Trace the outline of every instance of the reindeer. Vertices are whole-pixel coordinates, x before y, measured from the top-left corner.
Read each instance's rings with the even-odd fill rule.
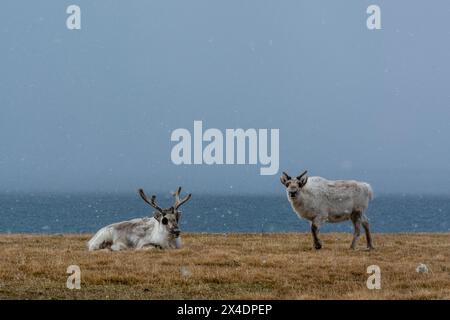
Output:
[[[333,223],[351,220],[354,227],[354,234],[350,249],[355,249],[357,241],[360,236],[360,225],[362,224],[366,234],[367,248],[370,250],[374,248],[372,242],[368,219],[364,213],[368,206],[369,201],[373,199],[373,192],[371,187],[368,183],[351,180],[343,180],[333,181],[327,180],[321,177],[307,177],[307,170],[300,175],[293,178],[284,172],[280,178],[281,183],[285,186],[288,199],[295,213],[301,218],[308,219],[311,223],[311,230],[314,244],[314,248],[318,250],[322,248],[322,244],[318,236],[321,223],[329,222]]]
[[[154,194],[149,201],[142,188],[139,190],[139,194],[144,201],[155,209],[153,217],[138,218],[109,225],[99,230],[88,242],[88,251],[103,249],[109,249],[113,251],[117,251],[125,249],[149,249],[157,247],[163,249],[181,248],[180,230],[178,226],[181,216],[181,211],[178,210],[180,206],[187,202],[191,197],[191,193],[181,200],[180,196],[181,188],[180,186],[174,194],[175,202],[173,206],[169,208],[162,208],[156,204],[156,197]]]

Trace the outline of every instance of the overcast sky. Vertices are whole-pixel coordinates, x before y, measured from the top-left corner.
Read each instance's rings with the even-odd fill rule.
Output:
[[[280,168],[294,175],[304,170],[331,179],[360,179],[372,183],[376,193],[450,193],[450,52],[450,1],[380,1],[341,0],[275,1],[196,1],[118,1],[48,1],[6,0],[0,4],[0,191],[133,191],[139,187],[157,191],[174,189],[179,183],[192,192],[257,193],[281,193],[278,176],[260,176],[258,166],[175,166],[170,159],[172,131],[178,128],[193,130],[193,120],[202,120],[204,128],[280,128]],[[373,3],[381,6],[382,30],[369,31],[366,26],[366,7]],[[81,30],[67,30],[66,25],[66,7],[77,3],[82,9]]]

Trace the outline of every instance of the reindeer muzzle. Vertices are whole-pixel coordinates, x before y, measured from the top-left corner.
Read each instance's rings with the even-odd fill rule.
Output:
[[[295,198],[297,195],[297,191],[292,191],[294,192],[290,191],[287,193],[289,193],[289,197],[291,198]]]

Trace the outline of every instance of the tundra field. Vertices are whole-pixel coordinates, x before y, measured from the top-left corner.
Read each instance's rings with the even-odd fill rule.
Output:
[[[322,233],[323,249],[319,251],[312,249],[311,235],[306,233],[244,234],[183,234],[184,248],[177,250],[164,251],[160,250],[111,252],[106,251],[88,252],[85,245],[90,235],[0,235],[0,299],[450,299],[450,233],[374,234],[375,251],[364,251],[365,238],[361,237],[357,251],[349,250],[352,234],[336,233]],[[70,290],[66,288],[67,277],[66,270],[69,265],[78,265],[81,269],[81,290]],[[381,290],[369,290],[366,285],[367,277],[367,267],[374,264],[381,268]],[[427,264],[429,273],[416,273],[418,263]]]

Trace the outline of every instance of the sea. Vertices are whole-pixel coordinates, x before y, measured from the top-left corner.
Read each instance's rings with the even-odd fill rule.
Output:
[[[51,194],[8,194],[0,194],[0,233],[35,233],[39,234],[84,233],[92,233],[104,226],[112,223],[139,217],[152,216],[153,209],[142,201],[137,194],[122,194],[118,193],[102,194],[95,193]],[[223,233],[240,232],[266,233],[281,232],[302,232],[309,231],[309,222],[298,218],[284,195],[196,195],[182,207],[181,231],[188,232]],[[370,220],[372,232],[384,233],[415,232],[450,232],[450,195],[379,195],[370,204],[366,213]],[[320,232],[352,232],[352,224],[349,221],[335,224],[324,224]],[[173,198],[161,197],[157,202],[164,207],[172,206]]]

